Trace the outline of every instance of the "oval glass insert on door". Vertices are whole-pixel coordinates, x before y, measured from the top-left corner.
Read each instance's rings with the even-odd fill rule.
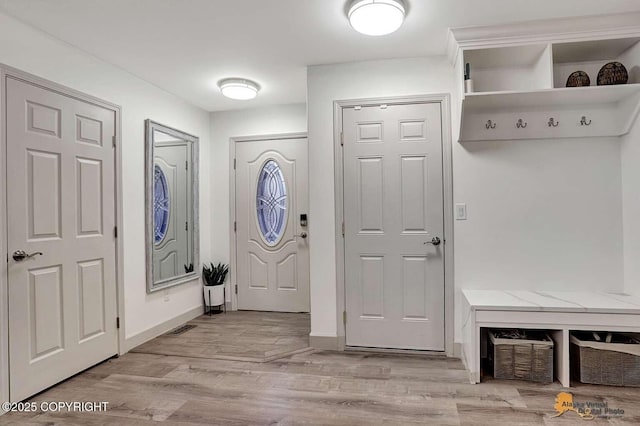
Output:
[[[161,168],[157,165],[154,166],[154,203],[153,207],[154,219],[154,241],[156,245],[163,241],[167,233],[169,221],[170,199],[170,194],[166,177]]]
[[[276,246],[281,239],[286,228],[288,201],[287,188],[284,176],[278,163],[273,159],[269,159],[264,164],[258,175],[256,201],[256,207],[258,226],[260,232],[266,244],[271,247]]]

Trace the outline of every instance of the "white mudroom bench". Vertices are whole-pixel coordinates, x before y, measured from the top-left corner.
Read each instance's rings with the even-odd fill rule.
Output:
[[[480,290],[462,289],[463,335],[463,359],[469,372],[471,383],[480,383],[481,328],[515,328],[547,330],[554,341],[554,374],[564,387],[570,387],[570,332],[579,330],[621,332],[640,332],[640,297],[624,294],[587,291],[524,291]]]

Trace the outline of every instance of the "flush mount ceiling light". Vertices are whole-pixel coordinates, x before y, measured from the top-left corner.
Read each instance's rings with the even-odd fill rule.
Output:
[[[373,36],[379,36],[389,34],[397,30],[403,23],[405,16],[405,8],[402,0],[354,0],[349,9],[348,18],[352,27],[357,31],[363,34]]]
[[[237,100],[248,100],[256,97],[260,88],[258,84],[250,80],[237,78],[232,78],[228,79],[225,79],[218,82],[218,86],[225,97]]]

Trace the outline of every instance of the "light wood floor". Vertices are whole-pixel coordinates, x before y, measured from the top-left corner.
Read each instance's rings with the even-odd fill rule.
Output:
[[[8,414],[0,417],[0,424],[39,425],[211,425],[413,425],[494,425],[640,424],[640,389],[582,385],[571,389],[578,401],[607,401],[610,407],[624,409],[626,414],[620,419],[584,421],[571,412],[559,418],[552,418],[555,395],[562,390],[560,384],[538,385],[523,382],[493,381],[471,386],[460,361],[437,356],[379,354],[362,352],[337,352],[307,349],[287,356],[291,336],[300,336],[302,328],[308,330],[309,316],[294,314],[261,314],[240,312],[217,317],[196,319],[197,327],[181,336],[163,337],[119,358],[107,361],[37,396],[35,401],[109,401],[108,411],[101,413],[73,414],[66,413]],[[198,356],[178,356],[175,345],[170,346],[170,355],[142,352],[145,346],[150,350],[160,351],[158,342],[176,338],[188,341],[184,351]],[[213,350],[207,336],[212,334],[225,349]],[[281,346],[283,357],[274,358],[269,345]],[[254,360],[218,359],[219,356]],[[197,350],[198,342],[206,349]]]
[[[245,361],[264,362],[308,348],[310,328],[310,315],[302,313],[290,313],[239,311],[224,314],[204,315],[188,323],[197,327],[179,335],[166,334],[135,348],[133,352],[176,356]]]

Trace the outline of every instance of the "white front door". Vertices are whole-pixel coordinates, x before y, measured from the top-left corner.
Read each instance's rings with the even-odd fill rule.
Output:
[[[377,106],[343,109],[345,258],[346,345],[354,346],[444,351],[444,287],[443,184],[441,109],[439,102],[426,104]]]
[[[236,230],[238,309],[291,312],[309,312],[310,307],[309,292],[309,242],[308,229],[301,216],[308,213],[308,159],[306,138],[239,142],[236,143]]]
[[[18,402],[117,353],[116,319],[115,210],[114,148],[111,140],[115,134],[115,112],[102,107],[8,77],[6,87],[7,184],[9,333],[10,351],[10,398]],[[20,249],[30,256],[20,261]]]

